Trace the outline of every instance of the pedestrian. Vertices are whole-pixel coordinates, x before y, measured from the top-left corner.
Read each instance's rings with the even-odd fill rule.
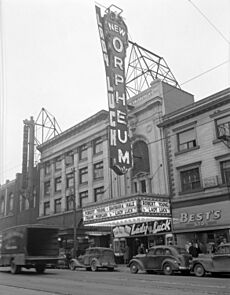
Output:
[[[145,254],[146,252],[146,250],[143,243],[142,242],[138,248],[138,254]]]
[[[127,264],[128,264],[129,260],[129,247],[126,243],[126,245],[124,249],[124,263]]]
[[[198,248],[196,247],[194,242],[192,240],[191,245],[189,248],[189,254],[193,255],[191,256],[194,257],[198,257],[199,252],[198,254]]]

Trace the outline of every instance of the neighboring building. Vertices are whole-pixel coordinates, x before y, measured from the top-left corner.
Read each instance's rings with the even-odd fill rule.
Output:
[[[38,148],[41,153],[40,196],[39,222],[47,224],[58,225],[62,230],[62,247],[70,247],[73,240],[74,221],[77,228],[78,247],[82,248],[88,244],[95,244],[108,247],[111,242],[111,228],[113,233],[115,252],[120,254],[125,243],[130,246],[130,255],[136,252],[138,244],[143,241],[147,246],[158,243],[165,243],[167,235],[171,230],[171,212],[170,207],[164,143],[162,137],[161,131],[157,126],[161,120],[162,116],[179,108],[193,103],[194,99],[192,95],[158,80],[154,80],[151,87],[129,100],[129,122],[130,136],[133,148],[133,168],[124,175],[120,176],[116,174],[109,167],[108,140],[108,131],[109,120],[107,111],[101,111],[39,146]]]
[[[203,251],[209,251],[212,244],[219,244],[224,237],[230,242],[230,142],[230,88],[228,88],[179,110],[164,116],[162,122],[159,127],[163,128],[168,157],[168,167],[169,183],[172,206],[173,226],[173,230],[178,244],[184,245],[189,241],[199,241]]]

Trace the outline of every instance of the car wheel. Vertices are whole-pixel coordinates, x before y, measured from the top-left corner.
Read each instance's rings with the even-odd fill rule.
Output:
[[[45,265],[37,265],[35,268],[37,273],[40,274],[44,273],[45,271]]]
[[[74,261],[71,261],[69,264],[69,266],[70,270],[74,271],[76,268]]]
[[[92,261],[91,264],[91,270],[93,271],[97,271],[97,266],[96,261]]]
[[[130,268],[130,272],[134,274],[135,274],[139,271],[139,267],[137,263],[133,262],[132,264],[131,262]]]
[[[165,275],[172,275],[173,274],[173,270],[171,264],[169,263],[165,263],[163,266],[163,271]]]
[[[14,274],[18,274],[20,272],[21,268],[21,267],[17,265],[12,261],[11,260],[10,270],[11,268],[11,273]]]
[[[205,274],[205,270],[203,266],[201,266],[203,265],[199,263],[197,264],[196,264],[194,268],[194,272],[197,277],[203,277]]]

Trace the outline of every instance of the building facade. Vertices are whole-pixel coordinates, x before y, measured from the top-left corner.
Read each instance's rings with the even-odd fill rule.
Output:
[[[171,199],[173,223],[173,232],[178,244],[184,245],[192,241],[197,242],[200,246],[202,252],[209,252],[225,238],[230,242],[230,149],[230,89],[228,88],[179,110],[164,116],[163,120],[159,127],[163,129],[166,144],[169,181]]]
[[[88,245],[108,246],[113,243],[117,255],[121,255],[125,244],[130,245],[130,256],[134,254],[141,241],[145,243],[147,247],[155,243],[165,243],[166,235],[171,232],[171,212],[169,199],[168,180],[166,167],[165,148],[161,132],[157,126],[161,120],[162,116],[182,106],[189,105],[194,101],[192,95],[156,79],[151,87],[129,100],[129,113],[128,117],[130,137],[133,149],[133,167],[124,175],[118,175],[109,168],[108,139],[108,128],[109,120],[107,111],[101,111],[76,125],[38,147],[41,154],[40,189],[39,223],[59,226],[62,230],[60,236],[61,246],[65,248],[73,247],[73,230],[77,231],[77,248],[81,250]]]

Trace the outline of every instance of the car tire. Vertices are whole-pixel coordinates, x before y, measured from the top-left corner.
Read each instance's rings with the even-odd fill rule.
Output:
[[[139,271],[139,267],[137,263],[136,262],[132,262],[134,263],[131,263],[130,268],[130,272],[134,274],[135,274]]]
[[[202,264],[199,263],[195,265],[194,268],[194,272],[197,277],[203,277],[205,274],[205,270]]]
[[[21,268],[20,266],[15,264],[14,261],[11,261],[10,269],[12,274],[18,274],[20,272]]]
[[[44,273],[45,271],[45,265],[37,265],[35,268],[37,273],[40,274]]]
[[[173,269],[171,264],[167,262],[165,264],[164,262],[163,269],[163,273],[166,275],[172,275],[173,273]]]
[[[94,261],[92,261],[90,267],[91,265],[91,270],[95,272],[95,270],[96,272],[98,268],[97,267],[96,261],[92,260]]]
[[[72,261],[69,263],[69,267],[71,271],[74,271],[76,268],[74,261]]]

